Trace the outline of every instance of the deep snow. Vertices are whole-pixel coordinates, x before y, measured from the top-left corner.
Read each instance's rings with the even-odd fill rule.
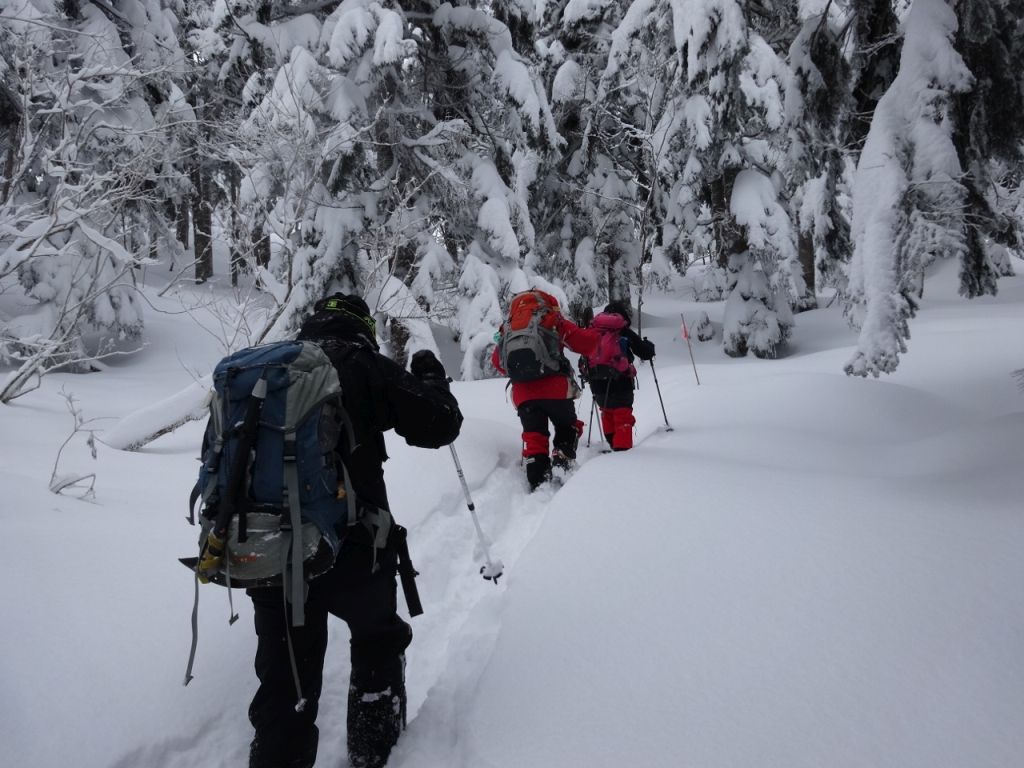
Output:
[[[716,343],[694,344],[702,385],[696,386],[685,345],[678,337],[679,311],[721,318],[721,305],[690,304],[688,282],[645,300],[644,332],[658,344],[657,373],[673,432],[665,432],[649,366],[641,366],[636,450],[608,456],[584,448],[578,470],[561,489],[527,494],[518,456],[518,423],[499,380],[453,385],[468,419],[457,446],[484,529],[507,570],[497,587],[478,576],[481,555],[448,450],[422,451],[389,437],[388,481],[395,514],[408,528],[426,614],[412,621],[417,636],[409,652],[410,726],[389,764],[392,768],[580,766],[1015,768],[1024,763],[1024,477],[1024,399],[1008,373],[1023,365],[1024,278],[1004,279],[999,297],[966,302],[955,297],[955,264],[933,274],[898,373],[879,380],[850,379],[841,373],[856,340],[835,307],[799,315],[787,357],[776,361],[726,359]],[[54,457],[72,422],[58,391],[64,386],[97,429],[178,392],[212,367],[221,349],[186,316],[148,313],[146,349],[92,376],[51,375],[41,389],[0,410],[1,541],[0,739],[6,764],[37,767],[244,766],[250,732],[245,709],[255,687],[251,615],[245,595],[236,594],[242,620],[230,628],[224,591],[204,587],[196,680],[181,687],[188,645],[192,579],[175,558],[192,553],[195,535],[184,519],[202,427],[194,422],[133,454],[101,445],[93,462],[80,435],[64,452],[60,471],[96,471],[95,504],[47,492]],[[328,655],[318,766],[343,766],[348,630],[335,623]],[[591,400],[586,393],[578,405],[586,422]],[[175,300],[150,297],[159,306],[173,310]]]

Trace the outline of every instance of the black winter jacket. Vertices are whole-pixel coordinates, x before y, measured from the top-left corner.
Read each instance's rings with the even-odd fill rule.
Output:
[[[334,364],[340,379],[345,407],[353,424],[356,445],[341,451],[357,496],[363,501],[384,509],[389,509],[383,469],[387,456],[383,433],[392,428],[410,445],[427,448],[439,448],[452,443],[459,434],[463,418],[456,400],[444,379],[422,381],[366,343],[336,339],[313,339],[325,352]]]

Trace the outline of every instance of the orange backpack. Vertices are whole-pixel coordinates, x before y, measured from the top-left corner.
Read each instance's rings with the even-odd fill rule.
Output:
[[[568,363],[561,351],[561,342],[555,327],[559,311],[557,299],[538,289],[517,294],[511,299],[504,323],[500,344],[500,358],[502,366],[508,373],[510,380],[514,382],[524,382],[562,373],[568,370]]]

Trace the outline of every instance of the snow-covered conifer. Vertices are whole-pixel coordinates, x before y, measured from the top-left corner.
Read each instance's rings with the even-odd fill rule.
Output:
[[[909,319],[914,315],[923,290],[924,269],[938,257],[962,257],[967,251],[964,214],[965,189],[961,181],[962,171],[952,137],[951,105],[954,97],[972,86],[971,74],[952,45],[958,22],[949,0],[915,0],[906,21],[906,33],[897,77],[878,104],[858,167],[853,192],[852,233],[855,247],[850,269],[848,315],[860,332],[857,351],[845,367],[848,373],[862,376],[893,372],[909,337]]]
[[[959,23],[955,45],[975,79],[972,88],[956,96],[954,111],[956,122],[954,141],[965,176],[967,215],[967,247],[961,269],[961,294],[971,297],[995,293],[997,275],[1012,274],[1012,267],[1004,255],[1007,248],[1018,252],[1023,245],[1020,221],[1009,210],[1006,181],[1018,186],[1024,170],[1024,71],[1024,3],[1019,0],[996,0],[992,2],[962,0],[955,6]]]
[[[163,122],[174,118],[166,108],[155,115],[151,104],[165,99],[158,86],[167,82],[166,71],[180,61],[166,24],[154,6],[127,4],[124,12],[103,6],[18,0],[0,19],[0,52],[7,65],[4,93],[15,106],[0,201],[0,286],[5,290],[17,282],[33,303],[30,310],[4,321],[0,330],[5,356],[21,363],[0,391],[2,402],[23,392],[38,375],[61,364],[75,370],[91,370],[90,360],[113,349],[122,339],[139,336],[143,324],[141,302],[135,293],[133,269],[147,248],[146,231],[134,235],[128,226],[140,211],[157,207],[155,176],[166,160]],[[168,46],[162,57],[156,57],[146,39]],[[148,37],[135,24],[154,23]],[[86,334],[99,338],[99,343],[86,344]]]
[[[532,49],[521,51],[515,47],[529,42],[528,30],[537,22],[532,3],[496,3],[497,15],[469,5],[439,5],[432,19],[447,60],[441,63],[468,87],[456,100],[439,87],[451,110],[462,117],[469,133],[451,172],[462,178],[470,193],[463,210],[454,212],[463,226],[453,228],[462,241],[455,256],[461,264],[457,329],[464,352],[463,375],[470,378],[489,373],[485,354],[500,323],[503,301],[513,292],[537,285],[543,280],[532,211],[533,201],[542,168],[563,145]]]
[[[789,142],[786,161],[788,181],[791,191],[791,209],[799,226],[798,249],[806,291],[797,301],[797,308],[806,309],[816,307],[815,288],[832,287],[842,292],[845,288],[845,273],[842,268],[850,257],[849,223],[841,204],[848,160],[841,145],[841,116],[849,110],[849,69],[834,21],[827,16],[818,14],[805,19],[798,35],[790,47],[788,59],[792,75],[786,95],[786,107]]]
[[[780,168],[785,136],[784,95],[789,77],[788,68],[767,42],[747,25],[742,6],[733,0],[686,2],[671,3],[671,37],[681,64],[672,94],[676,116],[665,140],[677,140],[681,150],[673,158],[680,172],[665,203],[677,249],[702,253],[713,251],[718,270],[710,273],[734,298],[728,302],[725,323],[732,332],[724,334],[724,350],[731,355],[743,355],[749,350],[760,356],[773,356],[793,325],[789,303],[805,291],[796,253],[794,228],[790,225],[785,207],[779,203],[781,188],[762,171]],[[753,199],[765,204],[761,207],[751,207]],[[739,190],[735,187],[741,175],[744,181]],[[761,303],[755,312],[750,302]]]
[[[858,152],[863,147],[877,103],[888,89],[896,76],[899,65],[902,40],[893,0],[849,0],[848,6],[850,17],[846,22],[849,39],[851,74],[852,109],[844,115],[847,143]]]
[[[566,3],[547,3],[539,24],[538,61],[548,91],[557,130],[565,143],[558,155],[542,166],[532,207],[540,270],[566,291],[569,314],[577,318],[608,295],[607,271],[597,264],[607,247],[597,237],[605,232],[594,218],[598,213],[584,193],[598,161],[591,141],[586,136],[601,77],[606,68],[611,34],[617,27],[624,11],[624,4],[605,0],[571,0]]]

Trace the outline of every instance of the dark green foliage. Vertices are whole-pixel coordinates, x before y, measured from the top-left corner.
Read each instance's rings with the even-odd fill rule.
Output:
[[[846,156],[841,139],[844,118],[852,110],[851,69],[842,49],[842,41],[826,17],[809,18],[789,52],[795,86],[801,91],[803,106],[802,114],[793,117],[791,160],[793,166],[791,182],[795,187],[798,201],[807,193],[804,185],[815,180],[823,187],[819,194],[820,204],[814,221],[801,222],[799,247],[808,294],[799,308],[813,308],[815,286],[833,287],[842,292],[845,286],[844,266],[852,252],[849,221],[839,205],[839,193],[842,186]]]
[[[892,83],[898,73],[902,41],[899,31],[899,21],[893,8],[892,0],[851,0],[849,4],[851,13],[850,31],[852,35],[853,53],[851,57],[852,71],[851,79],[853,106],[847,125],[847,142],[858,150],[862,147],[867,135],[877,103]]]
[[[956,125],[954,140],[965,176],[967,232],[967,252],[961,266],[961,294],[971,298],[996,292],[998,275],[987,252],[989,241],[1015,250],[1021,246],[1020,224],[999,207],[1003,179],[998,178],[997,169],[1017,184],[1024,169],[1024,89],[1024,20],[1024,3],[1019,0],[962,0],[956,5],[959,24],[957,48],[975,79],[974,88],[956,98],[953,106]]]

